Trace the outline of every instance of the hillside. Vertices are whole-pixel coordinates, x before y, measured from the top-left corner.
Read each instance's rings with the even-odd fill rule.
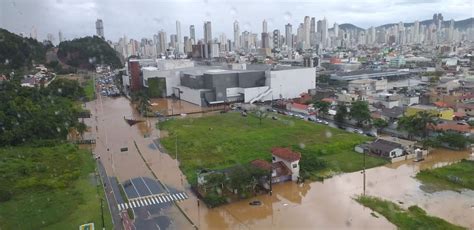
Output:
[[[353,30],[363,31],[364,29],[349,23],[345,23],[340,25],[339,24],[339,29],[346,30],[346,31]]]
[[[469,19],[459,20],[454,22],[454,28],[457,29],[461,30],[465,30],[471,27],[474,27],[474,18],[467,18]],[[345,30],[348,31],[353,31],[355,30],[360,31],[364,31],[365,29],[349,23],[345,23],[340,25],[339,24],[339,29]],[[386,24],[378,26],[375,28],[378,29],[384,28],[386,29],[395,25],[399,23],[388,23],[390,24]],[[420,25],[423,25],[428,26],[432,23],[433,19],[428,19],[430,20],[426,20],[420,21]],[[443,21],[443,27],[448,27],[450,23],[449,19],[448,21]],[[404,23],[405,28],[406,27],[413,26],[414,22],[409,22],[411,23]]]
[[[98,64],[105,64],[110,65],[114,68],[119,68],[123,66],[120,60],[117,52],[108,45],[105,41],[98,37],[94,36],[95,37],[87,37],[61,42],[58,47],[57,55],[60,60],[66,64],[78,68],[88,69],[92,69]]]
[[[41,43],[36,40],[29,38],[24,38],[8,31],[0,28],[0,48],[0,71],[7,71],[24,67],[29,67],[35,63],[44,63],[45,61],[46,47]]]
[[[474,26],[474,18],[470,18],[466,19],[457,21],[454,22],[454,29],[465,30],[469,28]],[[427,20],[420,21],[420,25],[430,26],[429,25],[434,21],[431,19]],[[388,28],[398,23],[391,23],[389,24],[382,25],[377,27],[377,29],[382,28]],[[447,21],[443,21],[443,27],[449,27],[450,22],[449,20]],[[413,26],[414,24],[414,22],[410,22],[412,23],[404,23],[405,28],[406,27]]]

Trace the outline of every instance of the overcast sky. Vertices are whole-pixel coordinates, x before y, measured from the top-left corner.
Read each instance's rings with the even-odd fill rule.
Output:
[[[143,37],[150,38],[161,29],[165,30],[168,36],[176,32],[175,21],[180,20],[182,36],[189,36],[189,25],[194,24],[196,29],[196,37],[202,38],[204,21],[208,20],[212,21],[212,29],[213,37],[218,37],[223,31],[232,40],[232,24],[234,20],[238,20],[242,31],[247,30],[260,33],[262,29],[262,22],[265,18],[268,23],[268,30],[278,29],[283,30],[285,24],[289,22],[294,25],[294,33],[298,24],[303,21],[305,15],[318,19],[327,18],[330,28],[334,22],[341,23],[351,23],[364,28],[388,23],[430,19],[435,12],[439,12],[443,14],[445,20],[453,19],[458,20],[473,17],[474,7],[474,0],[323,0],[298,0],[294,1],[288,0],[184,0],[73,0],[0,0],[0,27],[16,33],[22,32],[28,35],[35,26],[39,39],[44,39],[47,33],[52,33],[57,41],[58,37],[58,30],[62,31],[64,37],[68,39],[95,34],[95,22],[97,18],[103,19],[105,36],[107,40],[117,41],[119,37],[125,35],[129,38],[139,39]]]

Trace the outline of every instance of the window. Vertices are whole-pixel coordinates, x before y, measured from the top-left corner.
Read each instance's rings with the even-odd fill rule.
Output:
[[[292,168],[297,168],[298,167],[298,163],[297,165],[296,163],[292,165]]]
[[[275,157],[272,157],[272,161],[275,161],[276,160]]]

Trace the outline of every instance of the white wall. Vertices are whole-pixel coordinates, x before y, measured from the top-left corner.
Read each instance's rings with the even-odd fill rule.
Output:
[[[272,100],[272,94],[274,99],[279,99],[280,95],[286,99],[296,98],[300,97],[300,94],[303,93],[308,92],[309,89],[315,88],[316,70],[315,68],[299,68],[297,69],[282,70],[274,71],[270,71],[266,73],[266,85],[269,86],[273,89],[273,92],[266,97],[265,96],[265,100]]]
[[[264,86],[262,87],[256,87],[248,88],[244,88],[244,102],[246,103],[251,102],[249,101],[255,98],[255,97],[269,89],[269,87],[268,86]],[[277,99],[276,97],[275,99]]]
[[[299,160],[293,162],[289,162],[286,160],[272,154],[272,157],[275,159],[271,162],[274,163],[280,161],[281,161],[289,168],[292,173],[292,180],[295,181],[296,181],[299,176]],[[297,167],[295,168],[292,167],[292,164],[297,164]]]
[[[194,104],[201,106],[201,92],[200,90],[192,89],[187,87],[181,86],[177,87],[182,91],[181,96],[180,94],[181,99]]]

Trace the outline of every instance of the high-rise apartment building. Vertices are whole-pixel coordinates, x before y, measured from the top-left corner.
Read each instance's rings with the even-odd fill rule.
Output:
[[[96,26],[96,34],[97,36],[102,38],[103,40],[104,38],[104,30],[103,23],[102,19],[97,19],[96,24],[95,22]]]
[[[234,40],[234,49],[238,50],[238,48],[239,50],[241,46],[240,31],[239,24],[237,20],[236,21],[235,20],[233,24]]]
[[[285,43],[288,48],[291,49],[293,48],[293,42],[292,25],[289,23],[285,25]]]
[[[192,42],[196,42],[195,31],[195,27],[194,25],[190,25],[190,39],[192,39]]]
[[[211,23],[210,21],[206,21],[204,24],[204,42],[208,44],[211,43],[212,43],[212,34]]]

